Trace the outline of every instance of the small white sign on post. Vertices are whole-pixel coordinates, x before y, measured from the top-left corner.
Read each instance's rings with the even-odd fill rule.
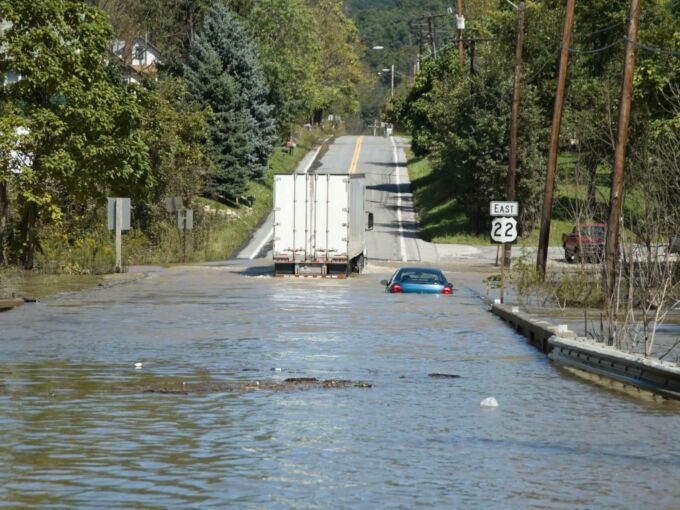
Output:
[[[177,221],[178,229],[183,230],[193,230],[193,209],[183,209],[177,211]]]
[[[130,198],[112,198],[108,198],[107,218],[108,230],[115,230],[115,249],[116,253],[115,272],[122,272],[123,268],[122,263],[122,230],[130,230],[130,212],[131,208],[130,203]]]
[[[120,229],[123,231],[131,229],[131,205],[130,198],[113,198],[109,197],[107,200],[107,224],[108,230],[116,230],[116,221],[119,211],[121,216]]]
[[[518,202],[510,201],[491,201],[490,204],[490,215],[493,217],[514,217],[518,216]]]
[[[499,217],[493,219],[491,230],[491,238],[494,243],[506,244],[515,242],[518,234],[517,229],[517,222],[515,218],[509,217]]]

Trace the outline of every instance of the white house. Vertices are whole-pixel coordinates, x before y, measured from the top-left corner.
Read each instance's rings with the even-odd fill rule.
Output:
[[[161,62],[161,52],[156,48],[143,37],[136,37],[132,40],[131,47],[131,62],[132,67],[141,72],[151,70],[155,70],[156,66]]]

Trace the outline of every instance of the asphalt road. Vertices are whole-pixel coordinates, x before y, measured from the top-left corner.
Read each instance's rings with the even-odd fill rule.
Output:
[[[335,139],[327,148],[311,151],[300,163],[297,172],[341,172],[366,174],[366,210],[374,213],[374,229],[366,233],[367,251],[369,260],[434,263],[472,263],[493,264],[496,259],[496,247],[430,243],[417,238],[417,218],[410,189],[405,151],[409,140],[398,137],[368,136],[343,136]],[[271,214],[236,258],[243,259],[272,259],[273,218]],[[565,260],[560,248],[550,248],[549,259],[553,264]],[[533,259],[535,249],[528,255]]]
[[[366,210],[374,213],[374,230],[367,232],[367,250],[369,259],[378,260],[408,261],[437,260],[435,246],[418,239],[416,234],[417,224],[408,177],[404,148],[408,142],[396,137],[344,136],[334,140],[323,155],[318,151],[313,151],[305,157],[298,168],[297,172],[341,172],[366,174]],[[271,258],[273,224],[271,215],[236,258],[246,259]]]

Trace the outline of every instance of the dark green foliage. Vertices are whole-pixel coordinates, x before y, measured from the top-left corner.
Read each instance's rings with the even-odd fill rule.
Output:
[[[363,58],[368,65],[373,75],[377,77],[372,91],[365,93],[361,99],[362,105],[362,116],[366,122],[371,122],[378,117],[385,100],[390,95],[391,79],[390,73],[376,74],[383,69],[387,69],[395,64],[395,85],[398,89],[412,73],[419,53],[429,53],[429,44],[422,16],[444,13],[451,3],[443,0],[350,0],[347,7],[361,34],[361,40],[365,48]],[[438,18],[434,25],[438,31],[437,43],[442,44],[451,38],[455,19],[449,18]],[[373,50],[373,46],[383,46],[384,50]]]
[[[454,199],[467,214],[469,221],[468,231],[477,234],[487,231],[489,201],[505,198],[509,152],[509,125],[512,83],[509,77],[492,70],[472,76],[454,62],[455,54],[444,54],[437,63],[429,62],[410,95],[402,102],[396,102],[393,120],[403,122],[413,133],[414,151],[430,154],[439,184],[442,202]],[[523,101],[519,149],[517,197],[521,203],[524,220],[529,223],[537,216],[541,183],[540,177],[545,163],[541,143],[547,133],[532,90],[527,89]]]
[[[267,170],[269,158],[275,142],[275,128],[271,105],[267,103],[268,88],[258,60],[257,49],[243,25],[222,4],[217,4],[207,13],[201,33],[194,39],[185,71],[190,93],[195,100],[213,111],[213,120],[209,128],[210,156],[217,169],[209,182],[208,191],[233,197],[243,193],[249,180],[263,177]]]
[[[124,87],[117,72],[107,62],[107,45],[113,34],[102,12],[79,1],[46,0],[39,2],[28,0],[0,1],[0,11],[5,19],[14,23],[5,38],[5,58],[0,63],[0,75],[12,71],[23,76],[19,82],[2,89],[5,114],[0,120],[0,152],[4,157],[0,178],[10,188],[16,214],[14,246],[26,268],[32,267],[34,254],[39,245],[39,226],[59,223],[66,213],[93,216],[92,211],[108,193],[123,193],[151,184],[145,145],[140,135],[141,113],[133,91]],[[14,148],[25,157],[15,172],[9,171],[7,156]],[[28,134],[18,135],[17,129],[26,129]]]
[[[486,202],[505,197],[505,175],[508,163],[509,119],[517,20],[516,11],[505,2],[492,3],[468,26],[467,37],[493,35],[495,39],[476,46],[476,75],[457,65],[455,56],[445,53],[436,61],[425,60],[412,88],[406,97],[390,102],[388,119],[403,125],[412,135],[414,153],[421,156],[428,155],[433,163],[441,194],[439,201],[443,204],[455,199],[456,208],[467,208],[470,231],[479,232],[486,230]],[[570,212],[600,217],[606,214],[601,206],[608,201],[606,173],[611,166],[616,134],[626,27],[630,2],[626,0],[595,0],[577,5],[562,128],[561,151],[576,150],[570,159],[575,163],[558,176],[558,195],[562,185],[579,196],[570,199]],[[526,34],[523,55],[522,94],[519,124],[519,151],[517,193],[524,216],[524,228],[531,228],[540,208],[548,133],[553,109],[565,3],[558,0],[527,1]],[[628,146],[627,187],[630,194],[649,172],[643,162],[655,140],[667,140],[680,126],[677,88],[680,58],[638,48],[633,107]],[[671,10],[672,2],[643,3],[639,41],[649,46],[677,51],[677,35],[680,30],[680,20]]]

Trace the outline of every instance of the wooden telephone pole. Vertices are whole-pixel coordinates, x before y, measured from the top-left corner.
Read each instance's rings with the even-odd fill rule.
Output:
[[[619,243],[622,218],[623,192],[625,157],[630,120],[633,86],[634,71],[636,58],[637,41],[640,11],[640,0],[631,0],[630,18],[626,43],[623,78],[613,170],[610,197],[610,210],[607,228],[605,250],[605,258],[606,272],[605,279],[606,291],[611,297],[616,291],[616,283],[619,261]]]
[[[574,18],[575,0],[567,0],[562,42],[557,89],[554,106],[546,179],[537,257],[537,271],[541,277],[545,277],[550,231],[550,226],[554,194],[554,190],[561,123],[569,55]]]
[[[464,29],[459,29],[458,37],[459,39],[458,50],[459,48],[459,61],[461,65],[464,65],[464,56],[465,58],[464,49]],[[463,15],[462,0],[457,0],[457,22],[462,19]]]
[[[518,11],[518,29],[515,56],[515,64],[510,129],[510,154],[506,192],[508,201],[514,201],[516,197],[516,178],[517,156],[518,119],[520,104],[521,75],[522,65],[522,55],[525,26],[525,2],[523,0],[519,2]],[[511,262],[511,244],[506,243],[504,261],[505,265],[509,266]]]
[[[436,36],[434,28],[433,16],[427,17],[428,25],[428,29],[432,52],[433,57],[436,61],[437,57]]]

